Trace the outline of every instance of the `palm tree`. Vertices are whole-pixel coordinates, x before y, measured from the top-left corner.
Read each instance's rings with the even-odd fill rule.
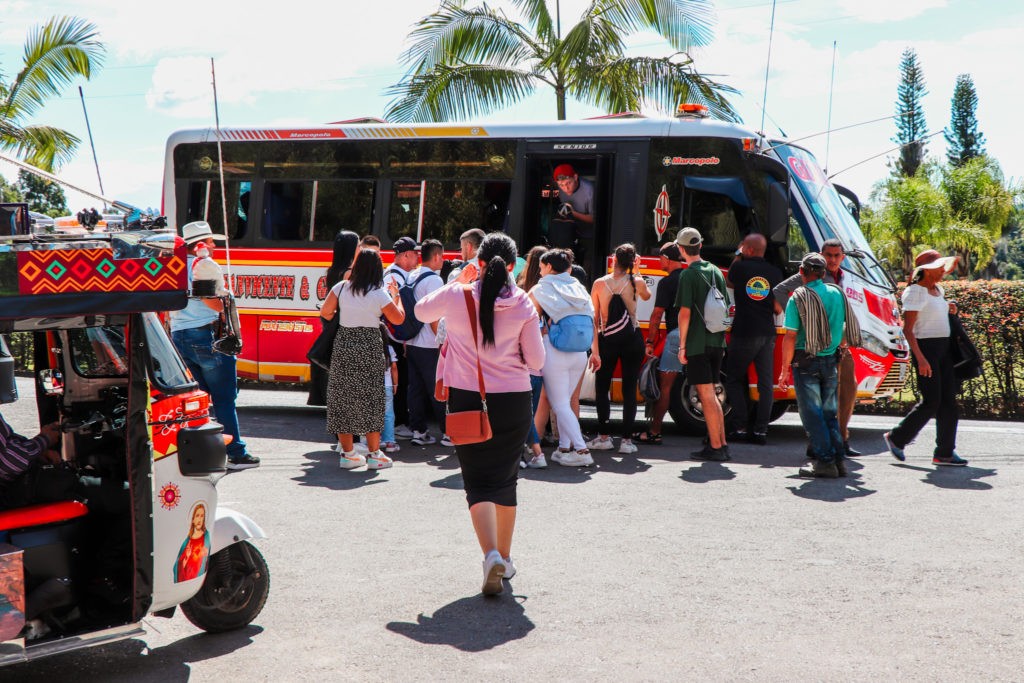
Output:
[[[639,109],[646,104],[671,113],[681,101],[706,105],[711,115],[728,121],[739,119],[724,95],[738,92],[696,72],[688,50],[710,43],[714,18],[711,0],[593,0],[576,23],[562,36],[557,5],[554,21],[545,0],[512,0],[527,24],[512,21],[504,13],[485,4],[466,8],[464,0],[443,0],[437,11],[422,19],[410,35],[412,44],[401,57],[403,62],[412,64],[405,78],[387,91],[395,97],[384,116],[397,121],[438,121],[472,118],[519,102],[546,84],[555,91],[558,120],[565,120],[567,95],[611,113]],[[625,37],[638,30],[653,30],[668,42],[675,53],[663,58],[625,56]]]
[[[29,122],[51,98],[58,96],[77,77],[89,78],[101,64],[105,50],[97,39],[98,33],[94,25],[82,19],[73,17],[53,17],[44,24],[31,29],[25,42],[22,67],[12,81],[8,81],[0,74],[0,149],[11,152],[33,165],[51,171],[70,160],[79,141],[77,137],[59,128]]]

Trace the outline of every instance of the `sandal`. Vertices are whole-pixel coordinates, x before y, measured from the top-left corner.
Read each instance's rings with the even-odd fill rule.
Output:
[[[651,445],[662,445],[662,435],[659,433],[654,433],[648,430],[643,432],[634,433],[631,440],[641,443]]]

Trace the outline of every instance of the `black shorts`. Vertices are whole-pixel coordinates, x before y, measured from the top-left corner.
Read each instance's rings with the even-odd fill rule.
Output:
[[[705,353],[687,357],[686,373],[689,385],[712,384],[721,382],[721,369],[724,349],[717,347],[706,347]]]

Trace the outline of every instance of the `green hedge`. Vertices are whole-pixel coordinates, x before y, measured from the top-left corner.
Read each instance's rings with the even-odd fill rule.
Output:
[[[973,281],[946,281],[942,283],[947,299],[957,301],[961,319],[984,361],[984,376],[965,383],[960,396],[961,418],[1019,420],[1024,418],[1024,281],[977,280]],[[919,399],[916,384],[916,373],[911,373],[911,378],[902,394],[889,401],[874,406],[859,408],[857,412],[879,412],[887,414],[905,414]]]

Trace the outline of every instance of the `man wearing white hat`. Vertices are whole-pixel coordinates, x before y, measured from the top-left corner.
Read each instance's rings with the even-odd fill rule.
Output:
[[[235,403],[238,391],[235,357],[215,351],[216,329],[224,303],[218,298],[200,298],[192,297],[184,309],[169,312],[172,341],[202,390],[209,394],[217,420],[232,439],[227,447],[228,469],[237,470],[258,467],[261,461],[247,452],[245,442],[241,439]],[[187,267],[190,290],[193,282],[193,265],[197,257],[196,252],[206,252],[212,249],[217,241],[224,243],[226,236],[214,233],[206,221],[194,221],[182,227],[182,236],[189,250]]]

